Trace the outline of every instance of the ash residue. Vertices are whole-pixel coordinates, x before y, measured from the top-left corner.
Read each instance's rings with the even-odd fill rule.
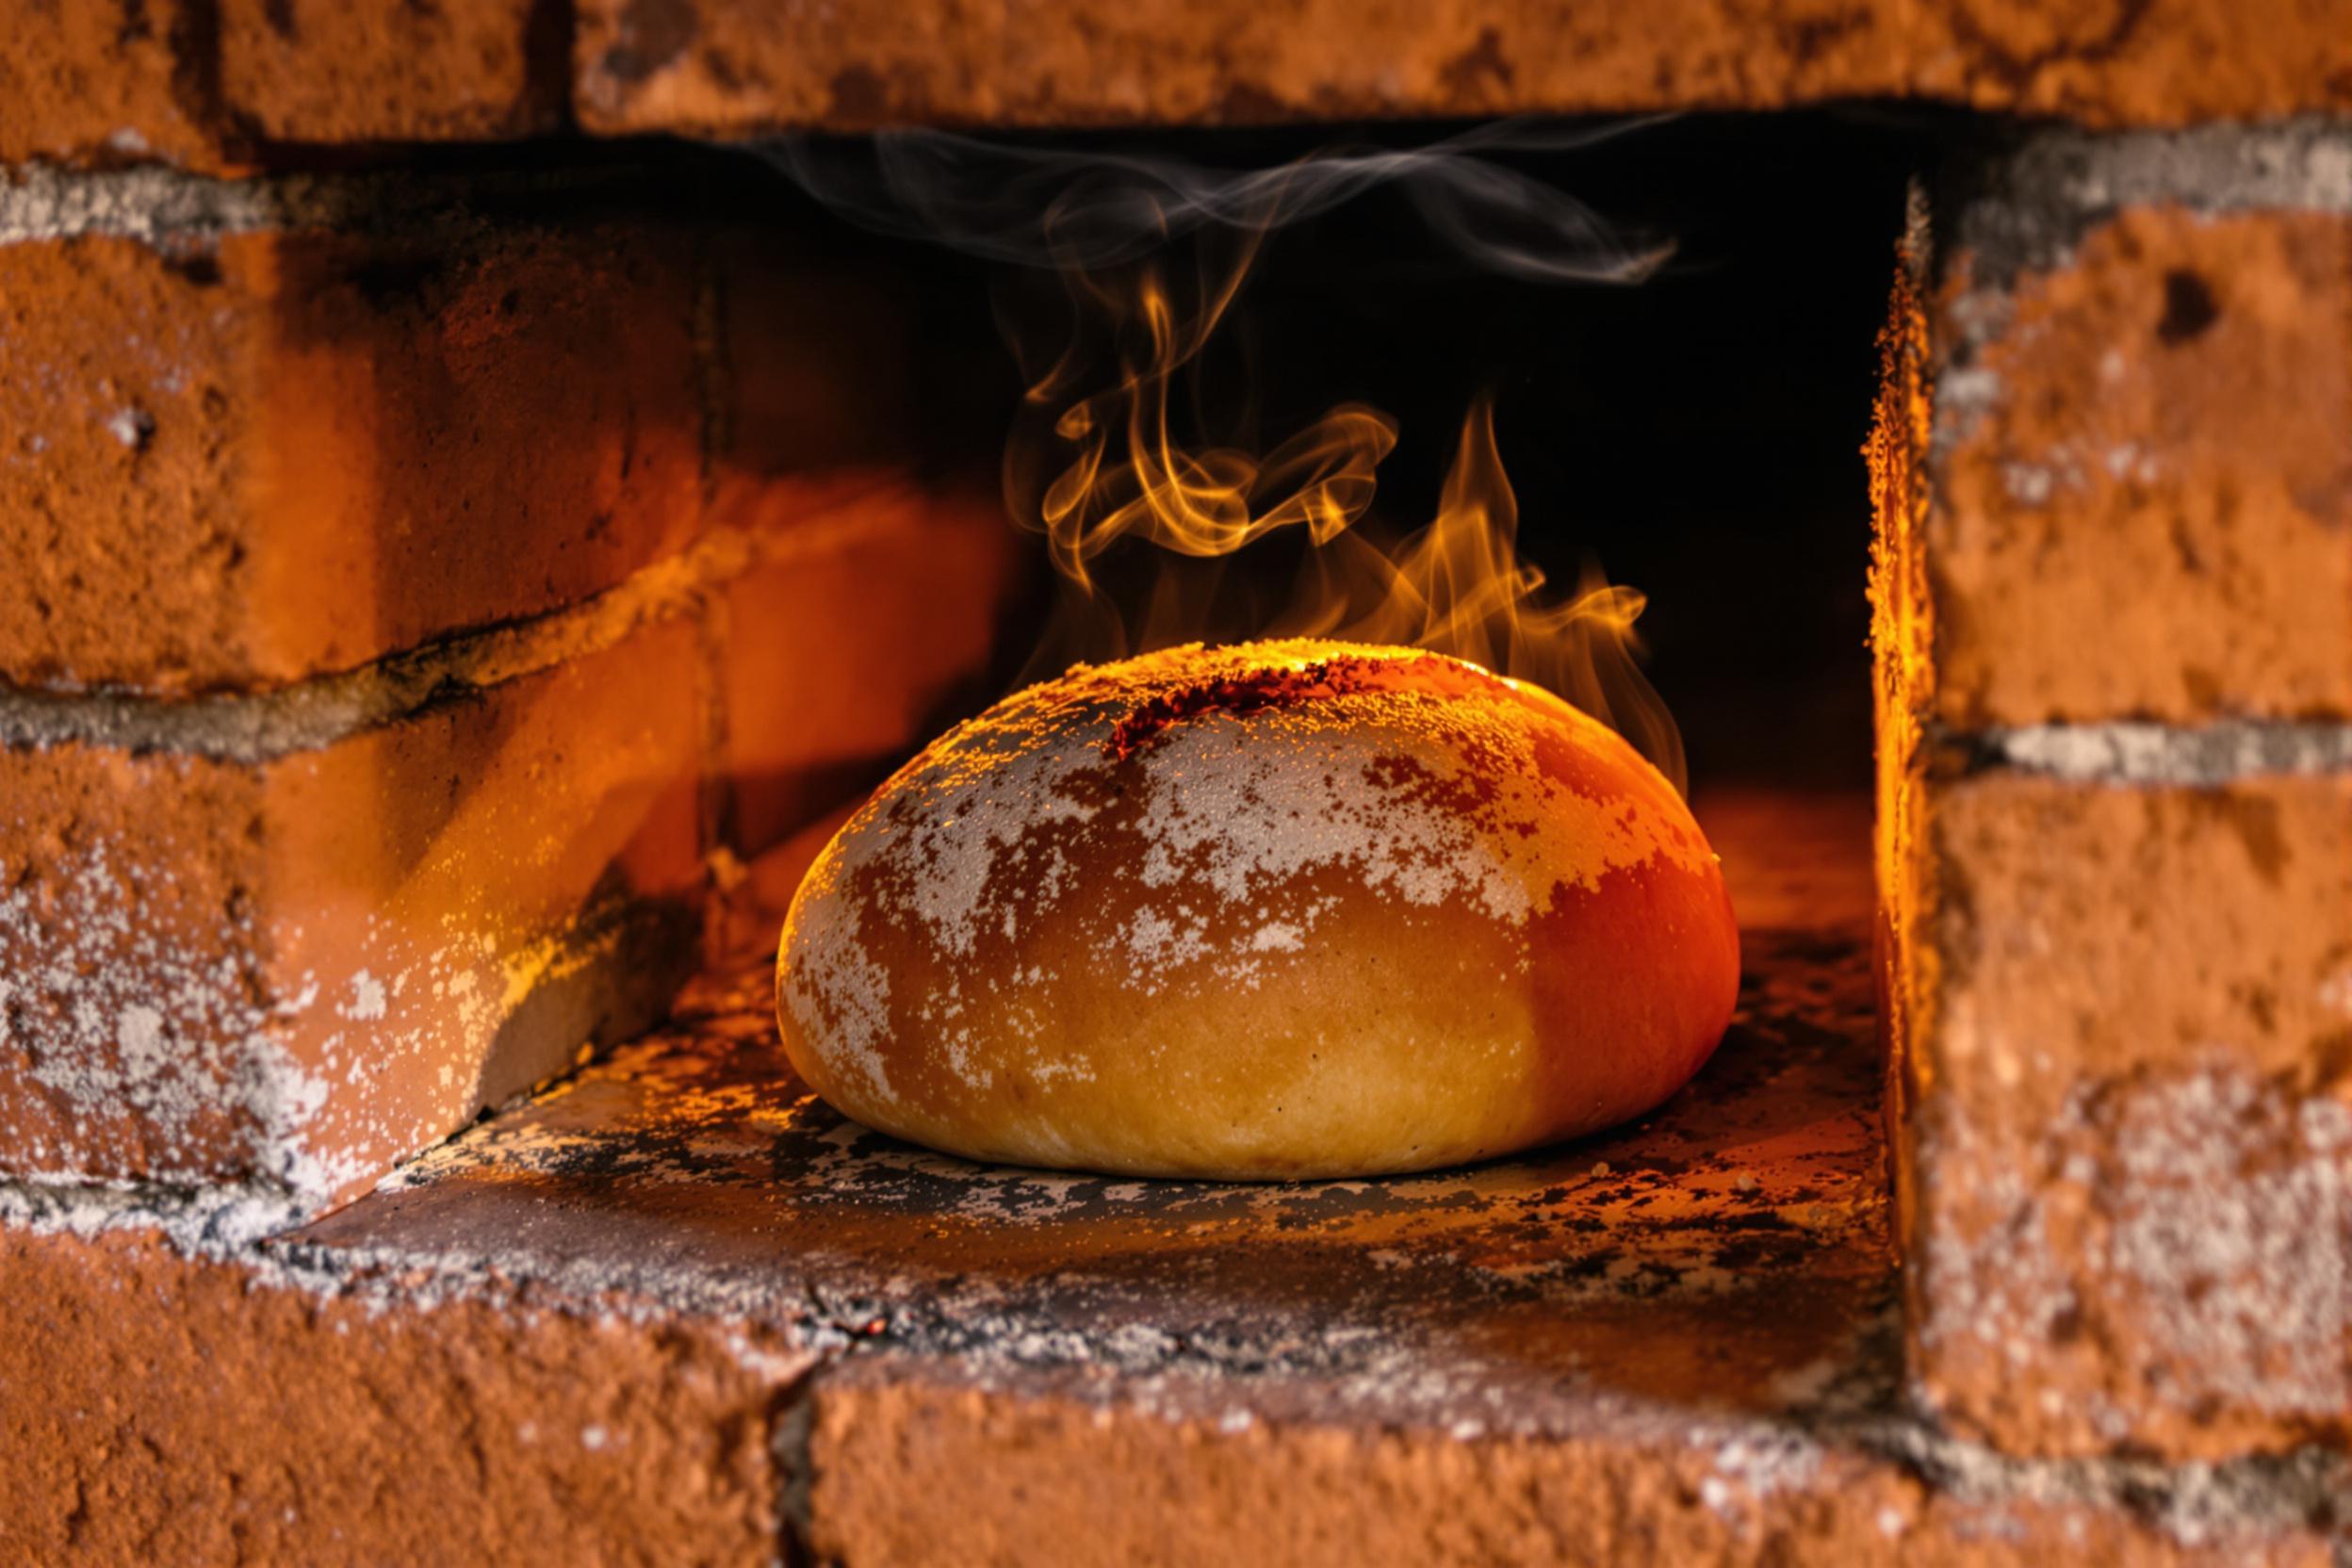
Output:
[[[116,1232],[159,1234],[184,1253],[222,1261],[248,1261],[258,1244],[290,1230],[309,1217],[315,1206],[276,1186],[207,1184],[181,1185],[148,1184],[93,1184],[0,1180],[0,1225],[21,1227],[38,1233],[68,1233],[87,1237]]]
[[[2082,237],[2128,205],[2164,204],[2212,213],[2262,209],[2352,212],[2352,127],[2315,117],[2264,127],[2210,126],[2188,130],[2103,134],[2067,128],[2040,129],[2003,142],[1956,165],[1957,173],[1938,203],[1952,256],[1967,255],[1971,286],[2005,293],[2021,271],[2049,270],[2065,264]]]
[[[2241,1538],[2312,1534],[2335,1541],[2340,1551],[2352,1549],[2352,1460],[2334,1448],[2315,1446],[2218,1462],[2169,1462],[2143,1458],[2020,1460],[1957,1438],[1929,1420],[1910,1416],[1870,1423],[1836,1434],[1913,1469],[1936,1493],[1992,1510],[2022,1504],[2117,1511],[2191,1548],[2224,1546]]]
[[[1213,713],[1243,716],[1271,708],[1359,693],[1410,688],[1417,672],[1409,661],[1345,655],[1323,659],[1298,668],[1274,667],[1207,678],[1155,693],[1117,723],[1101,749],[1113,760],[1123,760],[1149,746],[1170,727]]]
[[[2152,1070],[2078,1088],[2050,1126],[2017,1130],[1982,1128],[1953,1105],[1922,1117],[1920,1168],[1939,1173],[1921,1200],[1929,1210],[1920,1339],[1962,1388],[1953,1400],[1972,1407],[2020,1400],[2011,1370],[2029,1355],[2048,1364],[2038,1398],[2022,1415],[2094,1440],[2121,1443],[2154,1417],[2196,1429],[2225,1421],[2340,1430],[2352,1393],[2344,1357],[2352,1314],[2352,1110],[2324,1092],[2306,1094],[2219,1063],[2163,1074]]]

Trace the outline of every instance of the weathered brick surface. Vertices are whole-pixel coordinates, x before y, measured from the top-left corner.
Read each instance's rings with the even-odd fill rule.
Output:
[[[465,0],[434,5],[347,3],[343,0],[222,0],[218,11],[220,94],[236,126],[265,141],[339,143],[402,140],[484,139],[548,132],[562,126],[568,100],[568,8],[547,0]]]
[[[1580,1563],[1899,1560],[1920,1509],[1919,1488],[1893,1468],[1839,1455],[1806,1478],[1726,1475],[1702,1448],[1606,1436],[1533,1440],[1256,1420],[1242,1407],[1225,1420],[927,1379],[918,1370],[874,1365],[819,1384],[812,1396],[806,1530],[817,1559],[850,1565],[953,1560],[990,1565],[1124,1562],[1161,1564]]]
[[[1907,875],[1895,886],[1909,988],[1903,1035],[1905,1219],[1915,1364],[1929,1397],[1956,1426],[2018,1452],[2080,1453],[2124,1446],[2208,1457],[2344,1438],[2352,1429],[2352,777],[2262,777],[2211,789],[2133,788],[1997,773],[1919,784]]]
[[[713,625],[720,646],[721,756],[725,830],[733,848],[747,854],[765,850],[825,810],[863,791],[942,727],[947,718],[980,706],[975,678],[986,668],[1014,577],[1017,539],[992,498],[934,495],[891,485],[841,500],[796,524],[796,547],[783,549],[727,586]],[[755,488],[749,505],[773,504]]]
[[[1856,97],[1922,98],[2107,125],[2262,120],[2352,106],[2352,43],[2330,0],[2172,0],[2067,8],[1784,0],[1667,0],[1637,7],[1570,7],[1552,0],[1373,8],[1329,0],[1302,8],[1155,3],[1106,15],[1087,5],[861,1],[820,12],[745,0],[588,0],[575,8],[550,0],[337,5],[322,0],[154,0],[132,6],[15,0],[8,57],[0,60],[0,164],[38,156],[105,160],[150,155],[208,166],[280,143],[342,143],[524,136],[563,125],[568,94],[581,121],[603,132],[745,131],[794,124],[854,129],[914,122],[1081,125],[1142,122],[1217,122],[1709,107],[1765,108]]]
[[[192,1259],[144,1233],[87,1239],[0,1228],[0,1557],[11,1562],[341,1563],[429,1562],[713,1564],[773,1561],[784,1483],[769,1444],[770,1413],[786,1357],[758,1362],[707,1326],[479,1300],[321,1297],[272,1282],[277,1269]]]
[[[1958,727],[2145,716],[2187,723],[2230,713],[2295,717],[2352,714],[2352,213],[2269,211],[2205,215],[2179,205],[2141,205],[2097,222],[2061,260],[1992,277],[2000,259],[1962,250],[1952,256],[1926,324],[1934,404],[1922,546],[1936,634],[1933,717]]]
[[[627,225],[500,226],[449,223],[401,235],[241,234],[174,253],[104,236],[0,246],[0,418],[10,433],[0,466],[0,673],[20,683],[106,683],[161,692],[272,684],[365,661],[467,626],[516,618],[577,600],[687,541],[697,524],[700,436],[692,268],[685,241]]]
[[[453,0],[447,4],[331,4],[324,0],[141,0],[138,3],[13,0],[7,9],[8,50],[0,58],[0,165],[42,159],[103,165],[158,158],[188,167],[219,168],[249,160],[276,143],[340,143],[498,139],[557,131],[569,115],[569,41],[566,8],[547,0]]]
[[[596,131],[696,130],[732,133],[792,125],[867,127],[913,122],[1069,124],[1249,122],[1705,107],[1766,107],[1854,96],[1925,97],[2110,124],[2267,118],[2352,106],[2352,38],[2335,7],[2300,0],[2157,0],[2127,7],[1822,5],[1810,0],[1678,0],[1631,7],[1568,7],[1547,0],[1369,8],[1338,1],[1272,8],[1238,0],[1127,7],[1109,16],[1087,5],[906,5],[876,0],[815,12],[741,0],[587,0],[580,7],[575,92],[580,120]]]
[[[2352,1436],[2352,166],[2340,135],[2310,130],[2168,138],[2037,135],[1973,172],[1936,220],[1938,261],[1915,224],[1897,287],[1874,460],[1883,984],[1914,1373],[1930,1403],[1959,1429],[2013,1453],[2231,1456]]]
[[[1372,1562],[1431,1564],[2034,1564],[2058,1560],[2109,1563],[2327,1563],[2329,1545],[2318,1531],[2219,1529],[2194,1544],[2148,1526],[2124,1510],[2077,1501],[1967,1499],[1935,1493],[1904,1467],[1851,1451],[1733,1450],[1612,1434],[1547,1439],[1253,1419],[1245,1406],[1195,1414],[876,1364],[817,1381],[810,1401],[804,1530],[816,1558],[848,1567],[946,1560],[1003,1567],[1087,1563],[1335,1565]]]
[[[41,1178],[275,1181],[314,1198],[346,1194],[490,1104],[568,1065],[578,1046],[655,1017],[688,960],[701,853],[696,797],[704,697],[693,627],[675,621],[530,676],[445,696],[401,720],[253,762],[74,743],[0,750],[0,1170]]]
[[[199,63],[205,43],[207,8],[196,0],[155,0],[136,6],[83,3],[79,0],[11,0],[6,10],[8,46],[0,51],[0,166],[35,160],[124,162],[157,156],[176,162],[206,162],[218,156],[217,106]]]

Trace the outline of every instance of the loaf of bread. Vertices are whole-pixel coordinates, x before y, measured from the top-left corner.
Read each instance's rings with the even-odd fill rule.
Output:
[[[794,1068],[828,1102],[867,1126],[973,1159],[1136,1175],[1267,1180],[1400,1172],[1479,1159],[1598,1130],[1658,1105],[1697,1071],[1725,1030],[1738,988],[1738,936],[1717,861],[1675,791],[1613,731],[1548,694],[1429,652],[1306,640],[1178,648],[1070,673],[1016,694],[937,741],[884,785],[822,853],[793,901],[778,957],[781,1037]]]

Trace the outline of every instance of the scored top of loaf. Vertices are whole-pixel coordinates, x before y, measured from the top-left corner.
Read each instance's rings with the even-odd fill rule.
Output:
[[[1141,832],[1140,872],[1147,886],[1196,881],[1229,903],[1246,902],[1268,881],[1329,861],[1353,863],[1372,891],[1423,904],[1467,892],[1498,919],[1520,920],[1546,902],[1552,880],[1591,888],[1606,872],[1659,856],[1690,862],[1707,852],[1671,823],[1625,800],[1561,800],[1576,793],[1540,766],[1527,708],[1576,727],[1586,743],[1606,745],[1668,790],[1611,732],[1564,703],[1447,657],[1416,650],[1300,639],[1219,646],[1185,645],[1107,665],[1084,665],[1021,692],[941,737],[892,778],[841,835],[842,873],[882,872],[878,891],[917,916],[947,952],[968,956],[979,930],[1060,895],[1070,869],[1054,844],[1018,879],[991,889],[989,874],[1020,854],[1032,830],[1091,820],[1131,790],[1141,795],[1112,813]],[[1570,856],[1560,855],[1561,809],[1586,821]],[[1542,866],[1513,848],[1532,844],[1543,827]]]

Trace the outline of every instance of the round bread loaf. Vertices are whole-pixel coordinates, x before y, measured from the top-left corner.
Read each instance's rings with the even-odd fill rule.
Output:
[[[882,786],[822,853],[793,901],[778,955],[781,1038],[794,1068],[832,1105],[868,1126],[973,1159],[1151,1176],[1282,1179],[1400,1172],[1479,1159],[1600,1129],[1659,1104],[1705,1062],[1726,1027],[1738,988],[1738,936],[1717,861],[1674,789],[1613,731],[1550,694],[1429,652],[1306,640],[1178,648],[1068,674],[1018,693],[939,739]]]

